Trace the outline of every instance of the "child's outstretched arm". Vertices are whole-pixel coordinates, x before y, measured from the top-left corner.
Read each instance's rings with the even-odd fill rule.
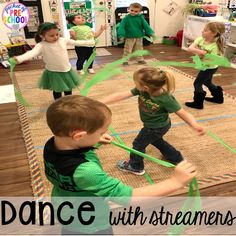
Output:
[[[198,55],[200,56],[204,56],[207,52],[206,51],[199,48],[196,43],[193,43],[189,46],[188,51]]]
[[[188,184],[196,175],[196,168],[186,161],[183,161],[175,167],[175,170],[173,176],[166,180],[156,184],[138,188],[134,188],[132,197],[148,197],[161,196],[165,196],[170,194],[182,188]]]
[[[20,63],[24,62],[25,61],[30,60],[35,57],[40,55],[42,51],[42,45],[40,44],[36,44],[34,48],[32,50],[28,51],[25,53],[19,56],[14,56],[15,61],[16,59],[17,64]]]
[[[203,135],[205,132],[204,128],[198,124],[193,116],[182,108],[175,113],[183,120],[193,129],[199,134],[197,135]]]
[[[102,99],[100,99],[101,102],[106,104],[110,104],[115,102],[123,100],[133,96],[133,94],[129,91],[125,92],[119,92],[106,97]]]
[[[95,46],[95,41],[93,40],[80,40],[66,39],[67,40],[67,44],[75,46],[78,46],[91,47]]]
[[[94,37],[96,38],[100,36],[103,32],[103,31],[107,29],[107,26],[105,25],[101,25],[100,29],[97,31],[93,32]]]

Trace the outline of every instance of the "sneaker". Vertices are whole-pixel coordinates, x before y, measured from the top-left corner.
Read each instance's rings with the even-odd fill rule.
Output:
[[[84,75],[86,73],[82,70],[78,70],[78,71],[80,75]]]
[[[117,163],[117,165],[118,169],[125,172],[129,172],[136,175],[144,175],[145,171],[146,170],[136,170],[130,166],[130,165],[127,161],[121,160],[120,159]]]
[[[129,65],[128,62],[123,62],[123,66],[128,66]]]
[[[91,74],[95,74],[95,71],[91,68],[87,70],[89,71],[88,72]]]
[[[147,64],[147,62],[143,60],[141,60],[137,62],[139,63],[137,64],[145,65],[143,64]]]

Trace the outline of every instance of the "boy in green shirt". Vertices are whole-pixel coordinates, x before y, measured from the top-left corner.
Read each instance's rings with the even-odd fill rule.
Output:
[[[154,35],[154,32],[148,24],[146,20],[144,18],[142,14],[140,14],[142,7],[139,3],[133,3],[129,6],[128,10],[129,14],[124,17],[121,22],[118,28],[118,37],[121,38],[125,38],[125,43],[123,56],[125,57],[126,56],[134,51],[139,50],[143,50],[143,37],[145,36],[145,32],[148,35]],[[141,56],[136,58],[137,62],[140,64],[146,64],[143,57]],[[128,65],[128,62],[124,62],[123,65],[126,66]]]
[[[73,199],[84,196],[89,197],[104,197],[108,198],[119,197],[125,197],[131,200],[134,197],[145,197],[164,196],[174,192],[187,185],[196,174],[195,169],[192,165],[186,162],[181,163],[176,167],[172,177],[160,183],[135,189],[130,186],[124,184],[119,180],[110,176],[104,171],[98,158],[94,151],[94,146],[97,142],[110,143],[112,139],[106,132],[111,122],[111,111],[106,105],[98,101],[79,95],[72,95],[59,99],[50,105],[46,113],[47,123],[54,135],[53,137],[49,139],[45,145],[44,152],[45,172],[48,179],[53,184],[52,197],[62,201],[68,197],[73,197]],[[96,234],[112,234],[112,229],[108,222],[107,224],[98,224],[96,228],[85,228],[77,227],[67,230],[63,229],[63,233],[72,234],[81,234],[85,233]],[[103,217],[101,216],[101,222]]]

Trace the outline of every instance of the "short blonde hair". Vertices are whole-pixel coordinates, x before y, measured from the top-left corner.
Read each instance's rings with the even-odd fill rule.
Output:
[[[146,85],[147,86],[152,90],[150,91],[154,91],[161,88],[162,87],[166,87],[166,91],[169,93],[170,93],[174,92],[175,88],[175,80],[174,76],[171,72],[162,70],[158,68],[150,67],[146,68],[143,68],[138,70],[134,72],[133,79],[139,83],[144,86]]]
[[[136,8],[140,10],[141,12],[142,8],[142,5],[138,3],[134,3],[130,4],[129,8],[131,8],[131,7],[136,9]]]
[[[111,116],[111,110],[104,104],[100,102],[84,96],[76,95],[70,95],[61,98],[52,103],[47,110],[46,115],[47,123],[53,134],[57,136],[69,136],[75,130],[83,130],[89,133],[93,133],[104,125],[107,118]]]

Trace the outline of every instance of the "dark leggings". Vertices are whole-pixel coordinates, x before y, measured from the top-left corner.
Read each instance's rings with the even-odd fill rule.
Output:
[[[204,71],[200,71],[197,76],[193,84],[195,92],[201,93],[205,92],[204,91],[202,87],[204,85],[211,91],[217,88],[217,86],[212,83],[213,76],[215,72],[216,72],[218,68],[213,68],[215,69],[208,69]]]
[[[62,93],[60,92],[53,91],[53,96],[55,100],[60,98],[62,95]],[[72,93],[72,91],[64,91],[65,96],[73,94]]]

